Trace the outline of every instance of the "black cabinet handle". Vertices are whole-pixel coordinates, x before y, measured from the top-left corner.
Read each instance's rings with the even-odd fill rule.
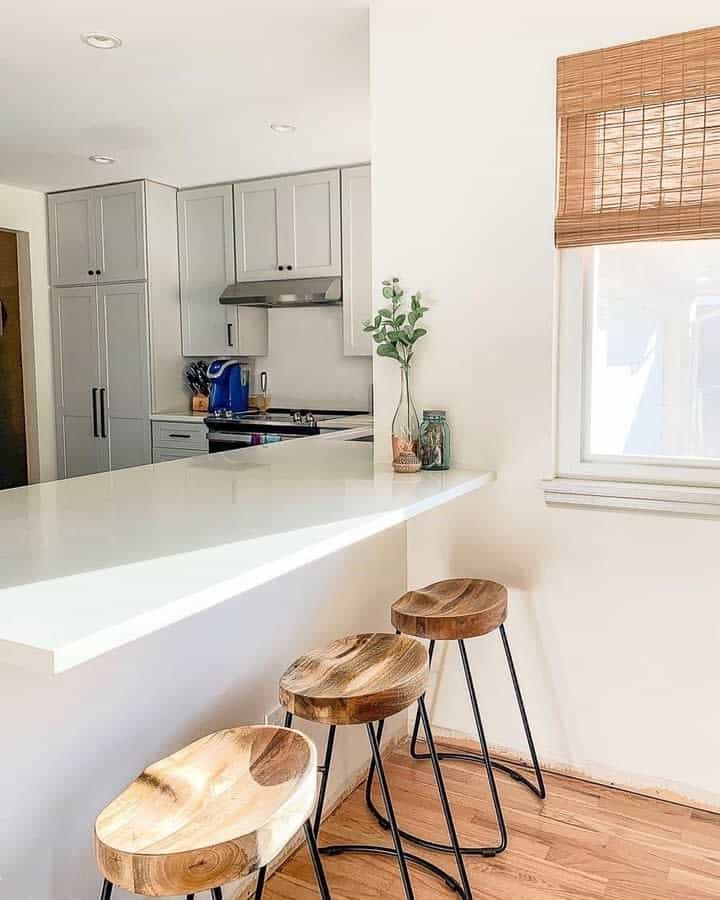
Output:
[[[98,427],[97,406],[97,400],[98,388],[92,388],[92,404],[93,426],[93,435],[95,438],[99,437]]]
[[[171,438],[175,438],[190,439],[192,435],[188,434],[173,433],[169,434],[170,439]]]
[[[278,268],[279,271],[283,271],[284,270],[284,266],[283,265],[279,265]]]
[[[107,437],[106,420],[106,389],[101,387],[99,391],[100,397],[100,435],[103,439]]]
[[[292,265],[288,265],[287,268],[288,272],[289,271],[293,269],[293,266]]]
[[[95,275],[99,275],[101,274],[101,270],[95,270]]]
[[[92,276],[94,273],[92,269],[88,270],[88,275]]]
[[[229,347],[233,347],[232,330],[232,323],[227,323],[227,342]]]

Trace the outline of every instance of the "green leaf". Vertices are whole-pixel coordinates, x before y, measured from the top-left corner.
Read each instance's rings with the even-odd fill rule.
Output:
[[[374,319],[374,323],[373,323],[375,328],[379,328],[381,323],[381,315],[377,314]]]
[[[406,317],[404,313],[399,315],[394,319],[394,324],[396,328],[399,328],[404,322]]]
[[[393,292],[395,297],[399,299],[400,298],[404,295],[404,293],[403,289],[398,286],[393,286]]]
[[[393,296],[393,289],[394,288],[390,287],[385,286],[387,287],[383,287],[382,294],[385,299],[391,299]]]
[[[384,334],[380,333],[374,333],[373,336],[374,341],[379,344],[383,342],[386,339]]]
[[[385,318],[391,319],[392,317],[392,313],[390,309],[385,308],[378,310],[378,315]]]
[[[377,351],[378,355],[381,356],[393,358],[400,361],[399,355],[396,349],[392,344],[388,343],[383,343],[378,346]]]
[[[413,331],[411,340],[413,344],[415,342],[419,339],[427,334],[427,330],[423,328],[418,328]]]
[[[409,313],[407,318],[408,324],[412,327],[414,326],[418,319],[420,317],[418,313],[413,310]]]
[[[391,281],[389,280],[384,280],[383,279],[382,284],[385,285],[389,286],[391,283]]]

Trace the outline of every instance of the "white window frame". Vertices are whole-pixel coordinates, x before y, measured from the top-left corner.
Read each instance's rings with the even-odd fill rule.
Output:
[[[555,383],[553,473],[543,481],[546,502],[557,504],[635,508],[706,515],[720,516],[720,461],[640,457],[593,456],[586,447],[589,432],[590,398],[591,327],[595,249],[588,247],[556,251],[556,288],[554,374]]]

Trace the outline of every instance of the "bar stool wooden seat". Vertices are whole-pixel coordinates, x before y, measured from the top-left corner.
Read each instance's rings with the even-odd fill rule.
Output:
[[[462,847],[462,853],[490,857],[503,852],[507,846],[507,832],[493,769],[501,770],[517,781],[523,784],[541,799],[545,798],[546,792],[504,624],[507,615],[508,601],[506,586],[493,581],[467,578],[444,580],[405,594],[392,604],[391,621],[400,633],[429,639],[429,657],[431,665],[436,641],[457,641],[482,753],[441,752],[438,759],[459,759],[483,764],[486,770],[499,833],[499,843],[490,847]],[[490,757],[489,751],[464,640],[488,634],[499,629],[533,765],[536,780],[535,784],[515,769]],[[401,832],[402,837],[428,849],[444,852],[454,852],[454,848],[445,844],[419,838],[407,832]],[[416,716],[410,748],[411,754],[415,759],[429,759],[431,754],[416,750],[421,720]],[[386,828],[390,825],[374,805],[372,797],[372,770],[366,786],[366,802],[382,825]]]
[[[221,885],[258,871],[257,898],[262,896],[266,867],[285,847],[298,830],[304,827],[322,898],[329,900],[330,896],[309,819],[315,802],[317,759],[315,747],[300,731],[270,726],[246,726],[211,733],[146,769],[98,815],[94,832],[97,864],[104,879],[101,900],[109,900],[114,885],[140,895],[163,896],[211,891],[213,898],[222,898]]]
[[[393,847],[353,844],[332,845],[320,848],[320,853],[332,855],[350,852],[389,855],[397,858],[406,898],[415,900],[408,868],[409,863],[422,867],[444,881],[446,885],[467,900],[472,900],[472,894],[461,853],[424,702],[429,675],[429,662],[426,648],[413,638],[390,634],[361,634],[340,639],[300,657],[284,673],[279,682],[279,698],[287,711],[285,723],[289,727],[294,715],[330,726],[324,763],[319,770],[322,776],[313,832],[318,835],[333,752],[335,733],[337,726],[362,724],[366,726],[372,755],[372,771],[376,770],[387,816],[387,825],[393,837]],[[461,883],[430,861],[404,851],[380,752],[382,724],[387,717],[406,710],[416,701],[425,732],[451,845],[455,847],[455,856]]]

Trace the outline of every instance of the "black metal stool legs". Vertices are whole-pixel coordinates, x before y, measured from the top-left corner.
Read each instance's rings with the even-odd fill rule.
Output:
[[[516,781],[523,784],[541,799],[545,798],[546,792],[511,652],[504,625],[500,625],[500,630],[508,666],[510,672],[537,781],[537,786],[518,771],[503,763],[494,761],[490,757],[479,708],[470,666],[464,641],[458,641],[462,663],[482,753],[442,752],[436,753],[439,760],[461,760],[483,764],[486,770],[500,838],[499,843],[493,847],[461,847],[463,854],[489,857],[497,855],[507,848],[507,833],[493,769],[503,771]],[[436,851],[450,853],[455,851],[451,845],[423,839],[401,831],[402,837],[420,846]],[[410,751],[413,758],[419,760],[431,760],[431,753],[417,751],[417,744],[422,717],[419,708],[414,723]],[[371,769],[366,788],[366,803],[383,827],[388,828],[388,822],[375,807],[371,794],[373,773]],[[435,647],[435,641],[430,641],[429,656],[431,664]]]
[[[305,834],[306,840],[321,898],[324,900],[331,900],[331,896],[325,874],[316,840],[314,830],[309,821],[305,823]]]
[[[380,745],[384,722],[379,722],[377,732],[371,723],[366,725],[372,753],[370,767],[373,774],[377,769],[381,788],[384,783],[383,797],[388,811],[388,819],[395,823],[397,842],[394,835],[394,847],[388,847],[360,844],[341,844],[318,847],[318,853],[326,855],[339,855],[343,853],[356,853],[392,856],[398,859],[404,890],[407,900],[414,900],[414,895],[408,872],[408,864],[424,869],[443,881],[449,889],[453,890],[466,900],[473,900],[468,886],[467,891],[455,878],[433,863],[418,856],[405,851],[400,840],[401,831],[398,829],[380,754]],[[318,769],[322,775],[313,830],[313,836],[317,836],[321,822],[326,790],[332,759],[336,726],[330,726],[324,762]],[[292,727],[292,715],[287,713],[285,719],[285,727]],[[392,831],[390,821],[386,820],[387,828]],[[467,876],[463,878],[467,885]],[[464,875],[463,868],[460,875]]]
[[[315,837],[311,824],[308,820],[304,825],[304,832],[320,895],[323,900],[332,900],[321,859],[320,858]],[[266,867],[262,867],[258,872],[255,894],[255,900],[262,900],[266,878]]]
[[[100,896],[100,900],[110,900],[112,892],[113,886],[111,882],[107,879],[104,879],[102,884]]]

